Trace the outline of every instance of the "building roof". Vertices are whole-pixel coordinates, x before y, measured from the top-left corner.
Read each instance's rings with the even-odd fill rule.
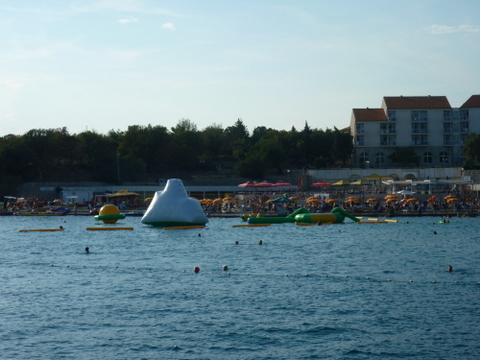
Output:
[[[382,108],[376,108],[374,109],[368,108],[364,109],[353,109],[353,115],[355,119],[356,122],[361,121],[365,121],[363,122],[370,121],[387,121],[387,118],[385,112]]]
[[[473,95],[460,107],[463,108],[475,108],[480,107],[480,95]]]
[[[411,97],[407,96],[401,96],[397,97],[384,97],[384,102],[388,110],[389,109],[443,109],[447,108],[450,109],[451,107],[448,100],[445,96],[415,96]]]

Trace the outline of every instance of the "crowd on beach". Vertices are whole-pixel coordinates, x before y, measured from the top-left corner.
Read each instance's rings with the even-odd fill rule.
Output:
[[[394,193],[389,193],[385,187],[378,187],[367,189],[346,189],[342,191],[337,191],[318,193],[296,192],[291,193],[261,192],[245,194],[239,194],[233,199],[216,199],[209,203],[203,205],[205,211],[210,214],[243,212],[260,213],[268,215],[282,215],[291,213],[302,206],[315,213],[322,213],[331,211],[335,207],[341,207],[354,214],[363,213],[388,214],[392,215],[401,213],[415,215],[434,213],[454,213],[476,215],[480,209],[480,199],[474,196],[474,193],[466,192],[460,195],[458,189],[444,189],[434,195],[421,193],[413,191],[409,188],[404,188]]]
[[[409,187],[393,190],[386,187],[355,187],[341,189],[327,188],[315,192],[283,191],[272,191],[240,192],[215,199],[198,199],[207,214],[261,213],[268,215],[285,215],[291,213],[302,206],[315,213],[326,213],[339,206],[352,213],[396,214],[400,213],[411,214],[444,213],[467,213],[472,216],[480,211],[480,199],[476,197],[474,192],[463,189],[445,187],[433,193],[426,191],[416,191]],[[40,196],[15,198],[6,196],[3,203],[3,212],[36,211],[43,209],[53,209],[67,205],[58,199],[53,200]],[[108,199],[98,198],[85,204],[68,204],[72,209],[78,207],[90,210],[100,208],[103,202],[112,202],[122,210],[147,208],[152,198],[145,199],[133,196]]]

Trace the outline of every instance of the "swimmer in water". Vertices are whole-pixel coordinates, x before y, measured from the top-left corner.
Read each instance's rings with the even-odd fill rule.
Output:
[[[89,247],[85,247],[85,253],[87,253],[88,255],[89,251]]]
[[[452,266],[449,265],[447,268],[447,272],[453,272],[453,270]]]

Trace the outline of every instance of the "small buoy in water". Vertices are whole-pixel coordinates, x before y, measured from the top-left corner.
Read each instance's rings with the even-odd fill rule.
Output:
[[[263,244],[263,241],[261,240],[259,240],[258,244],[261,245]]]
[[[195,267],[194,269],[194,273],[199,273],[200,272],[200,268],[199,267]]]
[[[227,265],[223,265],[222,270],[224,271],[228,271],[228,266]]]
[[[453,270],[452,266],[448,266],[447,268],[447,272],[452,272]]]

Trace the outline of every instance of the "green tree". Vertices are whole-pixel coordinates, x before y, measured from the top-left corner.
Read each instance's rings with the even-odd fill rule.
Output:
[[[474,133],[468,134],[468,136],[463,147],[463,152],[466,156],[465,167],[471,169],[480,167],[478,165],[480,162],[480,134]]]
[[[331,157],[336,161],[341,161],[344,165],[351,160],[351,156],[354,150],[352,137],[349,132],[344,132],[340,131],[334,126],[333,137],[333,145],[331,151]]]
[[[169,151],[170,158],[172,161],[172,167],[178,168],[185,171],[191,171],[199,168],[200,164],[200,156],[203,152],[203,142],[202,137],[195,124],[188,119],[180,119],[176,126],[171,129],[172,133],[173,143],[170,144]]]
[[[420,160],[419,156],[416,153],[414,148],[410,146],[411,147],[399,147],[395,148],[394,152],[388,156],[391,161],[395,164],[400,164],[400,166],[408,166],[412,164],[418,165]]]
[[[229,148],[229,152],[238,160],[244,159],[249,145],[249,133],[246,127],[243,123],[242,119],[239,118],[236,122],[234,126],[227,127],[225,130],[226,143]]]
[[[93,131],[87,131],[77,135],[80,142],[82,157],[82,167],[92,175],[92,180],[114,183],[117,181],[117,144],[114,139],[104,135],[99,134]]]

